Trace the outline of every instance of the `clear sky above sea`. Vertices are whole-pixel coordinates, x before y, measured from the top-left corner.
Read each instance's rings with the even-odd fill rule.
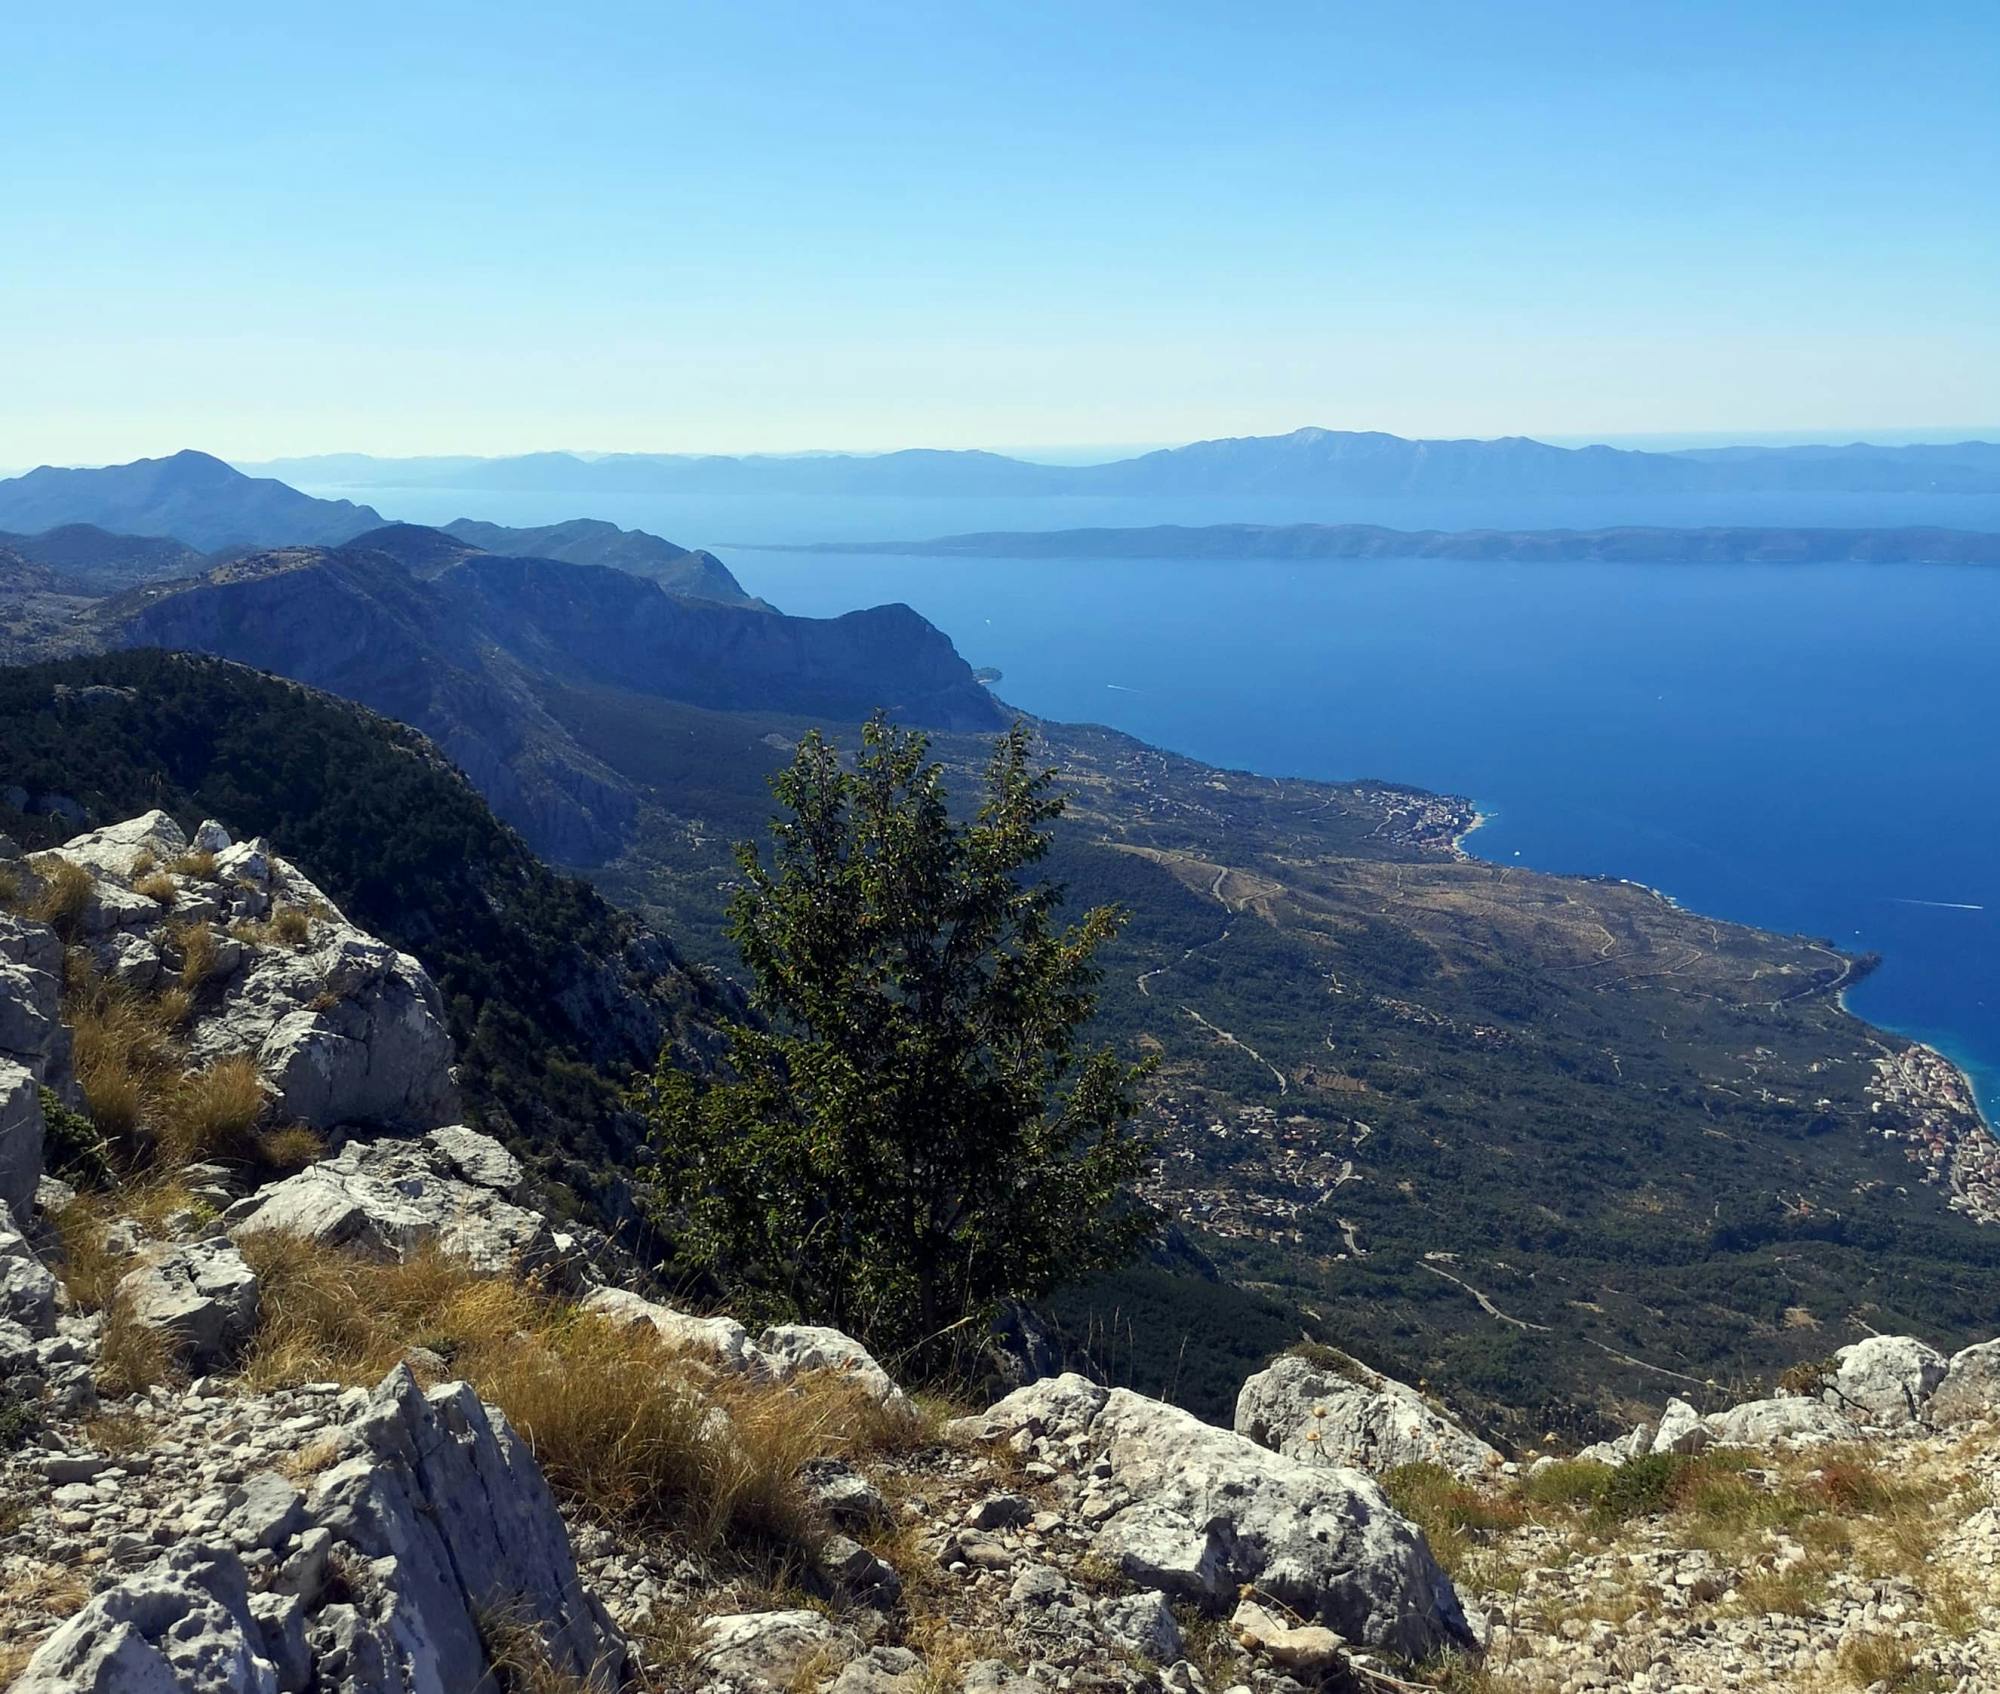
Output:
[[[0,464],[103,462],[195,445],[238,459],[317,451],[740,450],[1163,441],[1320,425],[1438,435],[1854,432],[1992,424],[2000,369],[2000,5],[1919,0],[1371,0],[1365,3],[656,4],[100,4],[7,7],[0,25]]]

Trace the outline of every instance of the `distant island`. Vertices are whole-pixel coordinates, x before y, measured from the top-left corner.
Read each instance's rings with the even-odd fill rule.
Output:
[[[1097,464],[1046,464],[986,451],[913,449],[874,454],[753,455],[541,452],[502,458],[379,459],[352,453],[243,466],[267,476],[324,487],[605,494],[1074,496],[1201,495],[1432,497],[1798,493],[1989,494],[2000,491],[2000,444],[1975,440],[1946,444],[1749,445],[1653,452],[1604,446],[1562,447],[1526,438],[1423,440],[1380,432],[1304,428],[1280,435],[1206,440]]]
[[[1284,559],[1452,559],[1483,562],[1726,563],[1938,563],[1966,565],[2000,565],[2000,534],[1920,526],[1892,528],[1670,527],[1631,526],[1600,529],[1406,531],[1365,524],[1218,525],[969,533],[917,541],[826,542],[782,550],[840,554],[1025,558]]]

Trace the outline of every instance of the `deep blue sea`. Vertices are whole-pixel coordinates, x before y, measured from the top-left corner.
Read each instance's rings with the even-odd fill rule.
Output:
[[[1856,1013],[1938,1046],[1970,1071],[1992,1122],[2000,1113],[2000,570],[1939,567],[1494,565],[1431,560],[1347,562],[1013,561],[729,550],[724,539],[904,538],[980,528],[1298,517],[1426,525],[1646,522],[1943,523],[2000,528],[2000,503],[1916,499],[1862,501],[1621,502],[1617,510],[1348,506],[1337,513],[1223,509],[1056,513],[1047,502],[821,504],[815,513],[661,511],[636,498],[596,514],[718,549],[748,588],[795,614],[821,615],[904,600],[949,632],[968,661],[1001,669],[1000,695],[1038,715],[1108,724],[1208,762],[1274,774],[1394,780],[1470,796],[1491,819],[1467,844],[1478,855],[1558,871],[1615,874],[1657,887],[1695,910],[1882,953],[1885,965],[1849,996]],[[372,490],[362,497],[399,517],[435,522],[462,514],[464,495]],[[479,516],[524,524],[580,515],[534,495],[478,496]]]
[[[1882,952],[1885,965],[1849,996],[1857,1013],[1937,1045],[1971,1071],[1992,1121],[2000,1078],[2000,570],[1905,567],[1512,566],[1424,560],[1350,564],[996,561],[744,552],[734,562],[744,584],[791,612],[821,615],[888,600],[905,600],[950,632],[969,661],[1001,668],[1001,696],[1045,717],[1106,723],[1208,762],[1272,774],[1390,779],[1470,796],[1491,819],[1467,843],[1476,854],[1551,870],[1615,874],[1657,887],[1695,910]]]

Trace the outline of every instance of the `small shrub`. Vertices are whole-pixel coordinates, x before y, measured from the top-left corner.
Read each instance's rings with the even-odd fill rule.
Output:
[[[104,1183],[110,1176],[110,1150],[89,1117],[68,1107],[50,1088],[43,1086],[39,1091],[45,1126],[45,1164],[55,1174],[79,1176],[94,1183]]]
[[[1559,1460],[1524,1478],[1521,1485],[1522,1498],[1536,1504],[1580,1508],[1594,1507],[1614,1473],[1613,1467],[1586,1460]]]
[[[1830,1356],[1822,1359],[1802,1362],[1791,1366],[1778,1377],[1776,1387],[1781,1394],[1799,1397],[1818,1398],[1836,1377],[1838,1368],[1836,1360]]]
[[[1650,1454],[1627,1461],[1610,1473],[1590,1513],[1593,1528],[1609,1529],[1634,1518],[1662,1513],[1669,1506],[1677,1480],[1690,1461],[1680,1454]]]
[[[0,866],[0,908],[11,910],[16,908],[21,898],[22,884],[18,873],[10,866]]]
[[[78,938],[94,892],[94,883],[90,873],[79,865],[52,854],[32,862],[41,882],[40,890],[29,905],[28,914],[33,919],[50,925],[65,942],[73,942]]]
[[[18,1398],[5,1388],[0,1388],[0,1454],[10,1453],[23,1446],[39,1429],[41,1420],[36,1406],[26,1399]]]
[[[297,947],[304,947],[311,938],[311,914],[303,907],[292,905],[281,905],[272,914],[266,927],[270,939],[281,944]]]
[[[194,849],[179,855],[169,863],[168,869],[182,877],[205,881],[215,881],[217,872],[217,862],[215,854],[206,850]]]
[[[158,858],[149,847],[142,847],[135,855],[128,874],[131,880],[136,881],[152,874],[158,867]]]
[[[163,871],[156,871],[134,881],[133,887],[135,892],[163,907],[173,907],[178,897],[178,886],[172,876]]]

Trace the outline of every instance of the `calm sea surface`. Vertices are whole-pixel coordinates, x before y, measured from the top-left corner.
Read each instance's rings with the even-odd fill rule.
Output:
[[[1937,1045],[1971,1071],[1991,1121],[2000,1109],[2000,571],[1941,567],[1495,565],[1431,560],[1352,563],[972,560],[721,549],[723,539],[902,538],[988,527],[1305,517],[1447,527],[1467,523],[1935,522],[2000,528],[1994,504],[1765,502],[1546,509],[1275,511],[1054,512],[1045,500],[1004,512],[968,502],[822,503],[815,514],[664,510],[630,499],[595,514],[719,549],[748,589],[797,614],[826,615],[887,601],[906,601],[946,630],[970,662],[1002,669],[1001,696],[1041,716],[1105,723],[1214,764],[1316,778],[1378,777],[1471,796],[1491,820],[1467,845],[1482,856],[1558,871],[1616,874],[1658,887],[1693,909],[1882,953],[1886,964],[1850,996],[1858,1014]],[[390,515],[437,523],[469,508],[466,495],[372,489],[362,496]],[[572,516],[573,498],[478,495],[478,515],[522,524]]]
[[[2000,1104],[2000,571],[1920,567],[1613,567],[1374,561],[1357,564],[993,561],[743,552],[732,561],[745,585],[791,612],[820,615],[890,600],[906,601],[951,633],[968,660],[1002,669],[1002,697],[1045,717],[1106,723],[1211,763],[1275,774],[1390,779],[1471,796],[1492,819],[1467,844],[1479,855],[1558,871],[1610,873],[1650,884],[1700,911],[1882,952],[1885,964],[1849,997],[1857,1013],[1937,1045],[1971,1070],[1992,1121]]]

